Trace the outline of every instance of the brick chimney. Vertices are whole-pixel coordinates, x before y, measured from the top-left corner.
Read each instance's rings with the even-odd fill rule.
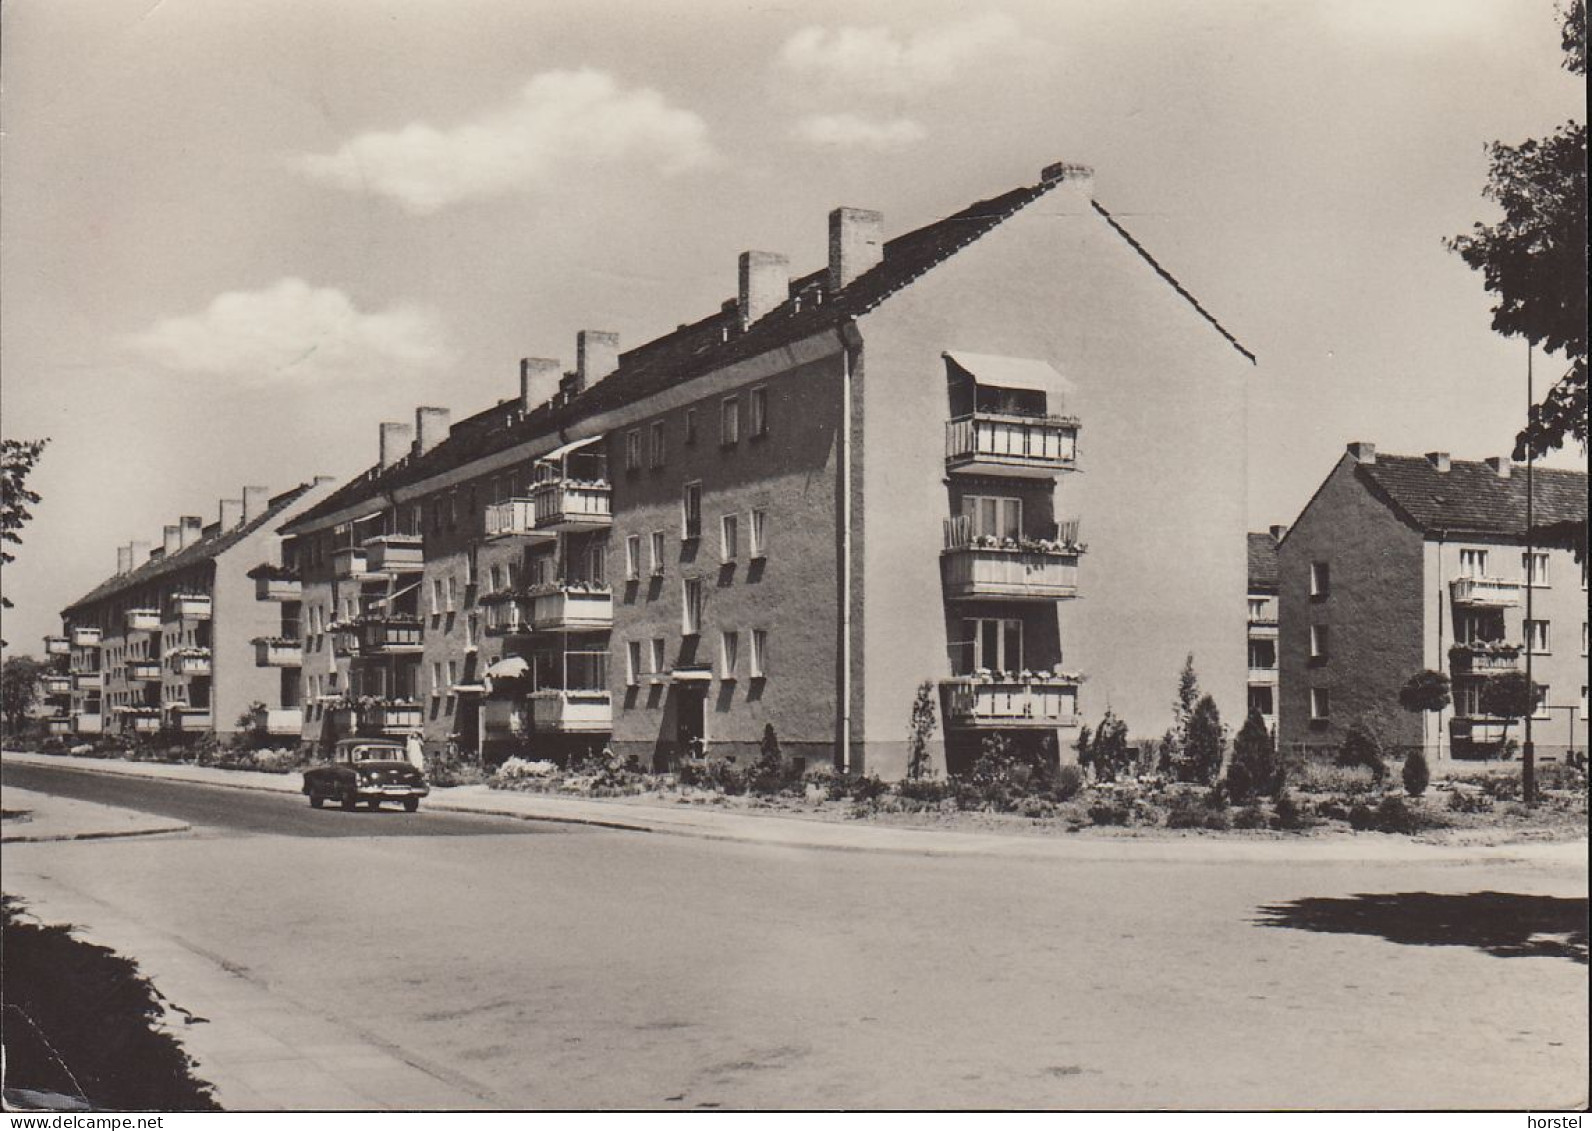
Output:
[[[230,530],[240,525],[243,519],[243,503],[241,499],[223,499],[218,502],[218,519],[220,527],[223,531]]]
[[[243,501],[243,515],[242,520],[244,524],[251,523],[263,515],[269,506],[269,488],[265,486],[246,486],[242,489]]]
[[[415,409],[415,435],[413,449],[417,454],[423,454],[433,449],[445,439],[449,431],[450,410],[444,407],[430,406],[420,406]]]
[[[1356,441],[1348,444],[1346,449],[1348,454],[1361,464],[1376,464],[1376,444],[1368,442]]]
[[[738,258],[738,310],[740,327],[743,331],[785,302],[789,296],[789,261],[787,257],[776,253],[761,251],[744,251]]]
[[[181,530],[179,526],[173,524],[163,526],[163,541],[162,546],[164,556],[168,558],[177,552],[180,547]]]
[[[614,372],[618,368],[619,348],[619,337],[617,333],[592,330],[582,330],[577,333],[577,358],[574,383],[569,392],[579,392]]]
[[[136,569],[151,557],[151,542],[143,540],[134,540],[129,545],[131,569]]]
[[[201,516],[186,515],[179,518],[179,548],[184,549],[198,542],[202,535],[203,521]]]
[[[882,212],[841,206],[829,214],[829,262],[828,277],[829,293],[834,294],[883,261],[884,248]]]
[[[557,391],[562,373],[562,365],[558,359],[536,358],[527,357],[520,360],[520,404],[521,412],[528,415],[537,405],[550,399]]]
[[[1274,540],[1280,542],[1286,534],[1288,530],[1288,525],[1273,525],[1268,528],[1270,534]]]
[[[117,547],[117,563],[116,572],[118,576],[129,573],[132,568],[132,549],[131,545]]]
[[[1511,478],[1512,468],[1512,463],[1509,457],[1489,457],[1484,461],[1499,478],[1506,479]]]
[[[1451,462],[1450,453],[1441,451],[1426,452],[1425,457],[1435,470],[1440,473],[1448,473],[1451,469]]]
[[[379,466],[383,471],[394,465],[409,452],[412,444],[413,430],[409,424],[391,421],[379,423]]]

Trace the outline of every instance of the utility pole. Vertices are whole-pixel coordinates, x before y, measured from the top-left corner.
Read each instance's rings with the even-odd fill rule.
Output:
[[[1522,769],[1522,792],[1525,805],[1534,806],[1537,802],[1534,741],[1532,720],[1536,710],[1536,686],[1533,680],[1533,646],[1532,635],[1534,579],[1533,538],[1534,516],[1533,481],[1534,447],[1528,437],[1526,463],[1526,504],[1524,578],[1526,585],[1524,618],[1525,670],[1530,705],[1526,714]],[[1534,399],[1532,358],[1533,348],[1528,340],[1527,373],[1528,407],[1527,418],[1529,430]]]

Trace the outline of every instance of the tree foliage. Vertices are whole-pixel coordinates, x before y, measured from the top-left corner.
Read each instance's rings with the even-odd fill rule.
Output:
[[[1506,671],[1490,677],[1482,683],[1478,704],[1483,714],[1504,719],[1503,742],[1507,744],[1509,726],[1515,721],[1523,718],[1534,710],[1539,700],[1542,685],[1533,685],[1523,671]]]
[[[1475,224],[1470,234],[1453,237],[1447,243],[1471,268],[1482,272],[1486,289],[1497,296],[1491,326],[1502,335],[1525,338],[1532,346],[1563,355],[1568,364],[1540,402],[1532,406],[1527,426],[1517,437],[1515,458],[1545,454],[1573,440],[1585,448],[1587,437],[1587,293],[1586,289],[1587,197],[1585,123],[1568,122],[1543,139],[1529,139],[1517,145],[1489,144],[1489,181],[1482,194],[1502,207],[1504,218],[1493,224]],[[1565,70],[1585,78],[1585,0],[1576,0],[1561,11]]]
[[[0,542],[21,545],[20,531],[32,517],[31,508],[41,502],[41,496],[27,487],[27,481],[49,440],[0,440]],[[9,564],[15,560],[12,553],[0,546],[0,565]],[[13,603],[0,594],[0,608],[11,608]]]
[[[1213,785],[1219,777],[1227,741],[1227,728],[1222,724],[1219,711],[1213,698],[1208,694],[1200,696],[1189,718],[1182,762],[1183,771],[1179,776],[1184,780]]]
[[[1230,798],[1236,803],[1246,803],[1259,796],[1279,796],[1285,783],[1285,769],[1263,717],[1257,712],[1252,710],[1233,742],[1233,751],[1226,778]]]
[[[1363,766],[1369,769],[1377,783],[1383,781],[1388,773],[1381,743],[1375,733],[1362,723],[1356,722],[1349,727],[1337,752],[1336,761],[1339,766],[1346,767]]]
[[[1087,727],[1081,727],[1078,743],[1079,763],[1081,767],[1093,769],[1096,780],[1104,782],[1115,781],[1121,776],[1127,775],[1137,765],[1137,750],[1130,745],[1127,725],[1108,707],[1098,727],[1091,733]]]
[[[908,776],[909,780],[919,780],[928,776],[930,772],[929,744],[937,727],[934,684],[925,680],[919,687],[912,707],[909,728],[909,753]]]
[[[1414,713],[1442,711],[1448,707],[1451,701],[1449,676],[1441,671],[1423,670],[1412,675],[1399,691],[1398,701],[1405,710]]]
[[[31,709],[39,698],[39,679],[47,668],[31,656],[14,656],[6,658],[0,666],[0,714],[4,719],[7,729],[14,732],[24,724]]]
[[[1430,774],[1429,767],[1423,752],[1419,748],[1410,752],[1406,758],[1402,771],[1402,779],[1407,794],[1413,797],[1419,797],[1424,793],[1430,782]]]

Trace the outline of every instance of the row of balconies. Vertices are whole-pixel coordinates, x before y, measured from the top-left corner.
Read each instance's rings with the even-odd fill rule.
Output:
[[[612,525],[611,487],[605,481],[581,482],[558,480],[535,484],[529,498],[517,498],[489,505],[485,515],[485,533],[488,538],[527,537],[554,537],[561,532],[574,533],[607,529]]]
[[[611,590],[568,586],[546,592],[523,594],[490,594],[482,599],[485,615],[484,628],[489,635],[520,635],[538,632],[585,632],[610,630],[613,623],[613,602]]]

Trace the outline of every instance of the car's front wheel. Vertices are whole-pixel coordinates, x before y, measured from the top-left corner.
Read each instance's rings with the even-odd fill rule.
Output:
[[[343,811],[354,811],[357,805],[357,796],[353,790],[349,790],[342,795],[340,799],[340,806]]]
[[[381,802],[378,798],[371,798],[367,800],[367,807],[373,811],[379,810]]]
[[[406,812],[411,813],[417,812],[420,804],[419,798],[411,797],[403,800],[403,806]]]
[[[324,804],[325,799],[317,793],[311,792],[309,795],[309,802],[312,808],[320,809]]]

